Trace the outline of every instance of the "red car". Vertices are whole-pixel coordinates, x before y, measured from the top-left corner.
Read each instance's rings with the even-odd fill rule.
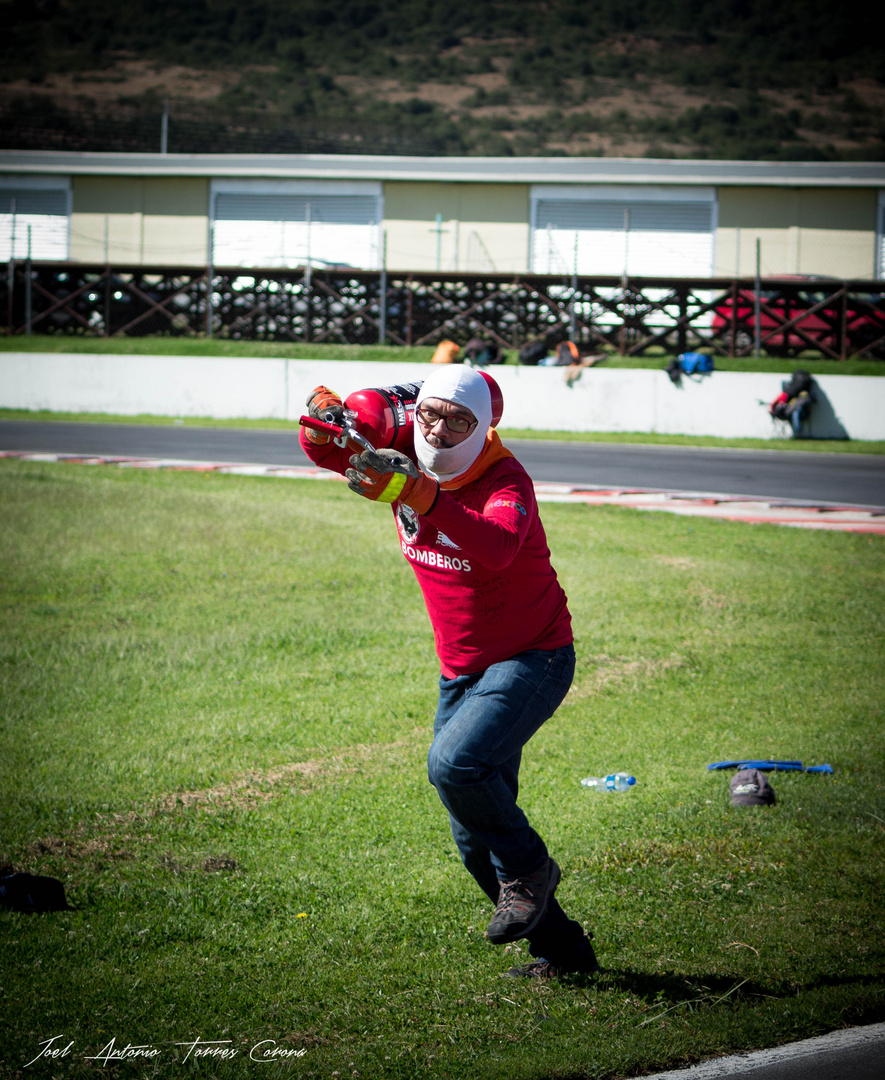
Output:
[[[766,280],[759,294],[759,330],[761,351],[774,356],[793,357],[809,350],[836,359],[860,354],[869,357],[885,358],[885,298],[880,294],[847,292],[844,283],[834,282],[832,288],[820,287],[821,278],[782,278],[776,281]],[[756,295],[753,289],[740,289],[735,304],[729,296],[716,306],[712,326],[716,340],[739,356],[754,352],[756,333]],[[798,281],[816,283],[811,287]]]

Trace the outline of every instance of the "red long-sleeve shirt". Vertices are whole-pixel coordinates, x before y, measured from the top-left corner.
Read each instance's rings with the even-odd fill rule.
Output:
[[[516,458],[510,457],[497,461],[475,481],[453,491],[440,491],[433,509],[423,516],[401,503],[392,504],[403,553],[414,570],[428,610],[443,675],[448,678],[481,670],[529,649],[554,649],[573,641],[566,596],[554,571],[531,480]],[[309,442],[302,431],[300,440],[307,455],[319,466],[343,473],[348,466],[351,453],[330,443],[319,447]]]

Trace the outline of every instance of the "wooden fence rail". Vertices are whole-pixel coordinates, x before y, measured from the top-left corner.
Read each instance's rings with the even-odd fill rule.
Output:
[[[885,281],[846,281],[806,279],[639,278],[372,271],[346,269],[116,266],[17,260],[0,268],[0,313],[5,312],[6,334],[79,334],[105,337],[155,335],[322,343],[417,345],[480,337],[514,350],[538,340],[552,346],[563,339],[575,340],[583,352],[610,351],[628,355],[710,348],[721,355],[744,356],[759,350],[770,355],[792,357],[809,352],[831,358],[870,357],[885,359]]]

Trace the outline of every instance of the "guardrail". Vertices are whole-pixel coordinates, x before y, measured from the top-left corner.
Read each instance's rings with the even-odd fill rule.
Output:
[[[758,353],[790,358],[809,351],[829,358],[866,357],[885,358],[885,280],[606,277],[369,271],[338,268],[159,267],[17,260],[0,269],[0,319],[5,311],[6,334],[80,334],[107,337],[157,334],[322,343],[420,345],[482,336],[512,350],[538,340],[551,346],[566,338],[576,341],[584,352],[611,351],[627,355],[709,348],[722,355],[740,356]]]

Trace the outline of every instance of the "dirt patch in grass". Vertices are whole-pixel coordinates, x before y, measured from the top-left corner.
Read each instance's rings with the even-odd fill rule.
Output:
[[[688,666],[687,658],[677,655],[655,659],[646,658],[632,659],[610,656],[606,654],[595,654],[579,660],[574,683],[569,693],[569,700],[590,697],[608,688],[621,688],[627,686],[639,687],[671,670]]]
[[[355,745],[336,753],[276,767],[262,772],[252,771],[213,787],[173,792],[163,796],[145,809],[98,817],[91,823],[82,823],[69,837],[50,836],[34,840],[25,849],[30,864],[46,859],[62,858],[79,861],[110,860],[118,861],[136,858],[124,845],[137,845],[153,839],[148,833],[137,836],[118,830],[195,808],[211,813],[234,809],[247,809],[295,790],[306,793],[346,776],[360,774],[367,766],[397,768],[404,758],[411,756],[427,731],[417,727],[409,738],[376,745]],[[225,855],[206,858],[199,868],[210,873],[237,870],[236,860]],[[179,872],[182,868],[171,855],[162,865],[172,872]]]
[[[212,856],[203,860],[201,864],[201,869],[207,873],[216,873],[233,872],[240,869],[240,865],[237,859],[229,856]]]
[[[631,840],[609,845],[601,851],[574,860],[575,867],[595,871],[648,867],[652,866],[662,868],[680,865],[693,867],[698,864],[719,866],[723,876],[736,869],[743,874],[761,873],[767,868],[777,865],[764,848],[760,839],[743,837],[706,835],[687,840],[669,841],[661,839]]]
[[[687,556],[672,556],[659,554],[654,556],[654,560],[658,563],[682,570],[696,569],[696,561]]]
[[[284,765],[262,772],[249,772],[226,783],[205,789],[174,792],[161,798],[148,815],[157,816],[176,812],[180,808],[202,807],[206,809],[241,808],[255,805],[278,796],[295,787],[302,791],[306,791],[348,775],[358,774],[368,765],[376,766],[385,763],[394,768],[417,744],[419,735],[426,735],[426,730],[418,728],[410,739],[375,745],[357,745],[337,754]]]
[[[703,583],[697,582],[690,586],[688,591],[697,601],[702,611],[709,612],[722,612],[730,609],[733,605],[732,599]]]
[[[79,861],[97,858],[124,860],[133,858],[132,853],[119,846],[122,842],[131,841],[133,837],[94,837],[89,839],[50,837],[52,836],[33,841],[27,848],[28,854],[36,856],[58,856]]]

